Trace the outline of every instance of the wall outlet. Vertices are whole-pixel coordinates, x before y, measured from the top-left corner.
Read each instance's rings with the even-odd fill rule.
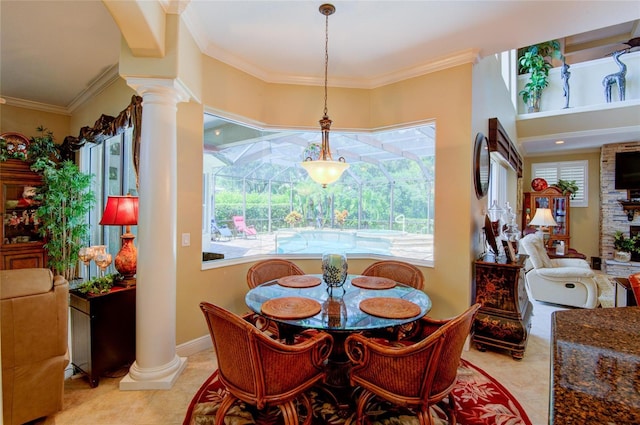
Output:
[[[182,246],[185,247],[190,246],[190,233],[183,233],[182,236]]]

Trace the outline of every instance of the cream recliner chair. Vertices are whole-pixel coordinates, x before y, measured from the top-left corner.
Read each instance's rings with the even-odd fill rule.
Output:
[[[538,301],[583,308],[596,308],[599,304],[599,290],[594,273],[590,268],[588,262],[582,259],[572,258],[566,258],[550,259],[545,248],[542,237],[537,234],[529,234],[522,238],[519,243],[520,251],[528,255],[527,267],[531,269],[526,272],[526,285],[531,296]]]
[[[38,418],[50,415],[62,409],[65,366],[69,363],[68,346],[68,325],[69,293],[68,282],[61,276],[54,276],[49,269],[41,268],[33,269],[0,270],[0,305],[3,418],[5,425],[23,424]]]

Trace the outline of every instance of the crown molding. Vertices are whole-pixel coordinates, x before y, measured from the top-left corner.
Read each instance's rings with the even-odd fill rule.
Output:
[[[469,63],[476,64],[480,60],[479,49],[467,49],[437,59],[429,62],[410,67],[391,73],[367,79],[359,78],[351,78],[329,77],[329,85],[335,87],[373,89],[386,85],[450,68],[456,66]],[[267,83],[309,85],[316,85],[321,86],[325,83],[323,77],[303,76],[271,73],[241,59],[229,52],[210,44],[204,49],[203,53],[211,57],[249,74]]]
[[[89,87],[73,99],[67,107],[70,113],[71,113],[80,106],[93,97],[100,93],[120,78],[119,71],[119,63],[116,63],[100,75],[92,82],[90,83]]]
[[[17,107],[51,113],[62,115],[71,115],[71,113],[68,109],[64,107],[37,102],[23,99],[4,96],[5,104],[9,106]]]
[[[88,88],[75,97],[70,104],[66,107],[48,104],[39,102],[16,98],[8,97],[3,97],[7,105],[12,106],[69,116],[72,115],[73,111],[90,99],[104,90],[120,78],[118,71],[119,68],[117,63],[104,72],[91,83]]]
[[[199,19],[195,16],[192,8],[188,8],[181,16],[202,53],[263,81],[268,83],[281,84],[310,85],[323,86],[324,82],[324,76],[306,76],[274,73],[259,67],[240,58],[236,55],[209,42]],[[343,78],[329,76],[329,85],[333,87],[372,89],[460,65],[468,63],[475,64],[480,60],[479,49],[466,49],[440,58],[395,72],[367,79],[357,78]]]
[[[191,0],[159,0],[160,5],[167,14],[175,14],[180,15],[185,11]]]

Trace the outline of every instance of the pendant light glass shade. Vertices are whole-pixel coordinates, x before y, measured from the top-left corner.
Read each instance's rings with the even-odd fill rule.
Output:
[[[334,161],[331,154],[329,143],[329,134],[332,121],[328,118],[327,99],[328,50],[328,17],[335,12],[335,7],[330,4],[324,4],[320,6],[319,11],[326,17],[325,30],[325,70],[324,93],[324,113],[323,117],[319,122],[321,126],[322,134],[322,143],[319,157],[316,161],[309,157],[302,163],[302,166],[313,180],[319,183],[324,187],[338,180],[345,170],[349,168],[343,157],[339,157],[338,161]]]
[[[306,161],[301,164],[303,166],[313,180],[319,183],[324,187],[328,184],[333,183],[339,179],[345,170],[349,168],[349,164],[340,161],[320,160],[316,160],[314,161]]]

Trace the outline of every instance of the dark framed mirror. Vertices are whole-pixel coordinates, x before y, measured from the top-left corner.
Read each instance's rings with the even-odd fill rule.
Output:
[[[474,178],[476,194],[479,200],[480,199],[487,195],[489,186],[490,172],[490,155],[488,143],[488,139],[480,132],[475,136],[474,151]]]

